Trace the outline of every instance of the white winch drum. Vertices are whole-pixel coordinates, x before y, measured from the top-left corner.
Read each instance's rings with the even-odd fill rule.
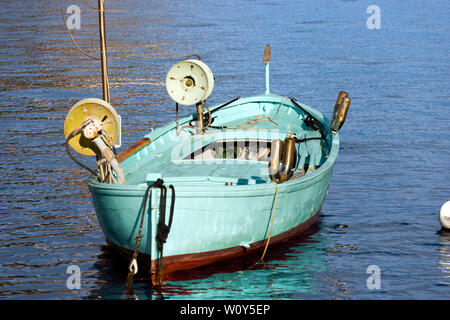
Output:
[[[181,61],[172,66],[166,76],[166,88],[169,95],[174,101],[182,105],[193,105],[207,99],[212,92],[214,85],[214,78],[211,69],[206,64],[199,60],[191,59]]]

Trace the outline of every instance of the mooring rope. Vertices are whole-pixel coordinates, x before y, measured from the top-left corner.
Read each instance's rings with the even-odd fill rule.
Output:
[[[272,180],[276,187],[276,189],[274,201],[274,205],[273,205],[271,221],[269,233],[264,250],[262,255],[260,259],[257,263],[261,262],[265,262],[263,260],[270,242],[272,230],[275,214],[277,201],[278,193],[278,183]]]
[[[278,183],[274,181],[271,181],[275,184],[276,188],[274,200],[274,204],[272,209],[270,226],[269,230],[269,234],[266,243],[264,247],[263,253],[260,259],[252,265],[249,267],[244,270],[249,270],[251,269],[261,262],[265,263],[264,262],[264,258],[268,248],[271,238],[272,230],[274,222],[277,201],[278,195]],[[229,283],[230,283],[238,277],[243,274],[243,270],[241,272],[228,282]]]

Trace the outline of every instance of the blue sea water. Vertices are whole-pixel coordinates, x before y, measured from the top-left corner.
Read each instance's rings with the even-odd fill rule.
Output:
[[[340,89],[349,92],[352,102],[346,123],[340,133],[341,148],[319,222],[305,235],[269,250],[263,266],[249,270],[244,262],[231,262],[187,272],[168,282],[162,294],[168,299],[448,299],[450,295],[450,233],[441,231],[437,216],[440,206],[450,199],[450,36],[450,3],[446,0],[424,1],[377,0],[365,1],[225,1],[207,0],[179,1],[107,0],[106,5],[107,35],[112,104],[122,116],[123,145],[127,146],[140,138],[152,127],[159,127],[174,119],[173,104],[164,87],[165,75],[171,65],[192,53],[198,53],[215,73],[215,88],[208,104],[212,105],[235,98],[264,92],[264,68],[262,56],[265,45],[271,44],[271,91],[283,96],[293,96],[329,117]],[[87,173],[70,161],[62,145],[64,119],[70,107],[84,97],[101,97],[100,62],[91,60],[77,51],[67,35],[59,9],[76,3],[81,9],[81,29],[72,31],[79,45],[92,54],[99,54],[97,14],[82,1],[41,1],[8,1],[0,5],[0,299],[125,299],[124,286],[127,266],[107,244],[97,220],[86,184]],[[136,297],[141,299],[157,298],[145,278],[134,283]],[[81,272],[81,289],[68,289],[67,267],[77,265]],[[380,8],[380,29],[369,29],[366,22],[374,12],[366,11],[372,4]],[[371,288],[374,272],[380,276],[379,287]],[[182,115],[194,112],[191,107],[181,107]]]

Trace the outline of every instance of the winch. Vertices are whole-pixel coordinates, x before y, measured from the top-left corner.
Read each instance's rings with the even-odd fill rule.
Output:
[[[177,63],[170,68],[166,77],[166,88],[169,95],[176,103],[177,127],[178,130],[178,104],[187,105],[196,105],[197,115],[196,130],[198,134],[203,134],[206,128],[211,123],[205,124],[203,118],[203,107],[205,106],[209,115],[209,120],[211,120],[211,115],[206,100],[212,92],[214,85],[214,77],[211,70],[201,59],[197,54],[187,56],[184,60]],[[197,56],[198,60],[188,58],[193,56]]]
[[[115,156],[115,148],[120,147],[121,133],[121,119],[113,107],[107,102],[103,100],[94,98],[87,98],[76,103],[70,110],[66,117],[64,125],[64,132],[66,140],[66,147],[69,145],[76,151],[81,154],[88,155],[96,155],[100,181],[118,184],[124,184],[125,180],[123,172]],[[96,174],[96,173],[83,165],[71,155],[67,147],[67,151],[72,159],[78,164]]]

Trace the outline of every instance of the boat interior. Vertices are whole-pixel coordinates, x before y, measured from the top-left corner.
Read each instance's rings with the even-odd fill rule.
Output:
[[[217,185],[246,185],[271,183],[269,164],[274,140],[283,140],[290,134],[299,139],[312,138],[311,140],[295,143],[292,161],[293,161],[291,179],[295,179],[311,173],[320,167],[326,160],[330,150],[331,137],[327,134],[322,140],[320,132],[305,125],[306,114],[293,105],[285,102],[279,97],[276,101],[243,103],[219,110],[213,108],[211,113],[213,121],[203,134],[195,134],[196,127],[191,125],[196,120],[195,115],[182,119],[177,130],[173,123],[158,129],[158,136],[156,130],[147,136],[152,142],[121,163],[126,175],[126,184],[134,185],[153,182],[158,177],[171,184],[184,184],[209,183]],[[285,155],[281,149],[281,159]],[[273,114],[278,115],[274,119]]]

